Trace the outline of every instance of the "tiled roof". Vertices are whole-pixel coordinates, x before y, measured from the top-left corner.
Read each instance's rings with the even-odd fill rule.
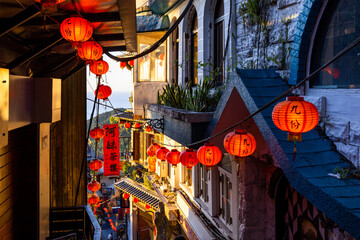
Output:
[[[146,32],[161,31],[165,31],[169,29],[170,23],[168,16],[161,16],[156,14],[153,14],[149,15],[144,15],[138,16],[136,17],[137,21],[137,32]]]
[[[114,186],[122,191],[127,193],[134,197],[138,198],[140,201],[148,205],[157,210],[158,210],[159,198],[154,191],[154,193],[152,193],[152,192],[133,181],[129,179],[125,178],[123,178],[118,182],[114,184]]]
[[[297,143],[297,152],[295,162],[292,161],[294,144],[287,141],[287,133],[280,130],[274,125],[271,115],[274,104],[261,113],[262,117],[255,119],[258,126],[274,155],[277,162],[283,171],[292,186],[319,209],[355,238],[360,238],[360,181],[353,179],[346,179],[342,180],[328,176],[328,173],[333,173],[336,166],[342,168],[350,166],[336,150],[331,141],[325,137],[320,135],[316,129],[303,134],[303,139],[301,143]],[[239,89],[242,89],[240,94],[251,112],[261,107],[288,89],[289,87],[278,75],[274,70],[237,70],[241,79]],[[245,88],[242,88],[242,83]]]

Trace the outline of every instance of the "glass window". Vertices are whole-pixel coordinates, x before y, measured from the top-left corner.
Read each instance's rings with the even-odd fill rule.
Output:
[[[172,70],[171,83],[174,84],[178,84],[178,77],[179,59],[179,28],[177,27],[171,35],[171,45],[172,59],[170,63],[172,66]],[[173,24],[176,20],[176,19],[175,17],[173,20]]]
[[[329,1],[321,18],[318,29],[315,36],[311,58],[310,73],[314,71],[328,61],[354,40],[360,36],[360,6],[356,0],[342,0],[340,1]],[[360,45],[354,48],[330,65],[310,81],[310,87],[317,88],[360,88]]]
[[[216,4],[214,18],[214,69],[218,69],[219,73],[219,74],[216,78],[217,82],[222,82],[224,77],[224,62],[223,64],[224,47],[224,4],[222,0],[218,0]]]
[[[191,22],[191,49],[190,73],[191,81],[192,85],[196,85],[198,82],[198,72],[197,68],[198,58],[198,24],[197,15],[195,11]]]
[[[208,200],[208,171],[207,167],[201,164],[198,165],[200,165],[199,170],[200,168],[200,196],[203,200],[204,202],[208,202],[209,198]]]
[[[138,59],[139,63],[139,81],[165,81],[166,79],[166,69],[165,48],[165,44],[162,44],[153,52],[142,57]],[[146,44],[140,43],[140,52],[145,51],[143,50],[147,48],[151,45],[150,44]]]
[[[182,182],[187,185],[185,186],[191,187],[192,185],[192,169],[189,169],[184,166],[181,166],[182,170],[183,181]]]
[[[221,220],[225,223],[230,225],[232,224],[231,211],[231,193],[232,185],[229,177],[225,172],[219,171],[220,181],[220,208],[220,213],[219,215]]]

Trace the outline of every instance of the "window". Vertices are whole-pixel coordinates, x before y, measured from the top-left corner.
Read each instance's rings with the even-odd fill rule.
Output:
[[[190,22],[191,20],[190,31],[190,56],[186,56],[191,58],[189,58],[189,69],[189,73],[190,81],[192,85],[196,85],[198,82],[198,72],[197,68],[198,58],[198,25],[197,14],[195,8],[193,8],[191,12],[192,16]]]
[[[218,0],[215,6],[214,19],[214,69],[219,69],[219,74],[216,78],[217,83],[218,82],[223,82],[225,69],[224,66],[223,60],[224,52],[224,5],[223,0]]]
[[[220,169],[219,168],[220,183],[219,181],[220,186],[219,191],[220,189],[220,211],[219,216],[221,221],[222,221],[226,224],[230,225],[232,224],[231,211],[231,196],[232,184],[230,180],[230,178],[231,174],[227,174],[224,170]]]
[[[201,164],[198,164],[201,166],[199,167],[200,175],[199,173],[200,179],[200,196],[204,202],[208,202],[209,201],[208,196],[208,171],[207,167]]]
[[[181,166],[182,170],[181,169],[182,173],[182,183],[186,184],[186,186],[191,187],[192,185],[192,169],[189,169],[184,166]]]
[[[153,52],[142,57],[138,59],[139,71],[139,81],[166,81],[166,69],[165,48],[165,44],[162,44]],[[140,52],[144,51],[147,48],[151,45],[153,40],[150,38],[141,37],[139,46],[140,48]]]
[[[338,1],[329,1],[321,18],[316,33],[313,44],[310,66],[310,73],[317,69],[338,53],[345,47],[360,36],[360,7],[357,0],[340,0]],[[360,46],[358,45],[326,68],[310,81],[310,87],[315,88],[360,88]]]
[[[172,59],[170,63],[172,66],[172,70],[171,83],[173,84],[177,84],[178,82],[178,76],[179,58],[179,31],[178,26],[171,35],[171,49]],[[173,20],[173,24],[176,20],[176,19],[175,17]]]

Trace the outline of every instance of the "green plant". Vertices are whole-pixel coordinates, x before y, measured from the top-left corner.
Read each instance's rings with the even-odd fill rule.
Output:
[[[147,172],[145,173],[144,173],[143,177],[144,185],[147,189],[152,190],[154,190],[154,188],[153,188],[151,183],[147,176],[151,174]]]

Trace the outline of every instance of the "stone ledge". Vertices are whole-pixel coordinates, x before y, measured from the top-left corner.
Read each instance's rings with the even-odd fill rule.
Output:
[[[214,112],[196,112],[184,110],[162,105],[154,104],[149,104],[148,103],[147,108],[149,111],[156,112],[175,119],[189,123],[195,123],[208,122],[212,119],[213,113]]]

